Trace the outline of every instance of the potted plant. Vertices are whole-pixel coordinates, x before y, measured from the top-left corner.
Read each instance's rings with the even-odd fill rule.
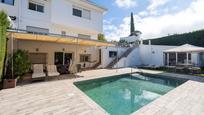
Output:
[[[20,79],[25,73],[29,72],[29,71],[31,67],[31,63],[28,56],[28,52],[24,50],[17,50],[13,52],[13,55],[10,55],[8,59],[7,69],[6,73],[6,77],[5,77],[3,86],[4,90],[6,88],[14,88],[16,85],[17,79]]]

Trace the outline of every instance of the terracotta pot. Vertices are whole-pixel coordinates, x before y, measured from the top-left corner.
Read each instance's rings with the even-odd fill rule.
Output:
[[[3,89],[13,88],[17,87],[16,86],[17,79],[4,79],[3,84]]]

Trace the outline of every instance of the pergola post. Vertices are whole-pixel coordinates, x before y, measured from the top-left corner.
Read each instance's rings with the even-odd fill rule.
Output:
[[[176,51],[176,66],[178,63],[178,53]]]
[[[10,49],[11,47],[10,51],[12,59],[11,66],[11,70],[12,74],[11,72],[13,80],[14,78],[14,73],[13,69],[14,71],[13,64],[13,60],[14,46],[14,40],[13,33],[11,33],[11,36],[10,43],[11,41],[10,46],[11,46]]]
[[[186,64],[189,64],[189,59],[188,61],[189,57],[188,59],[189,54],[188,56],[189,53],[187,51],[186,56],[186,61],[187,59]]]
[[[169,53],[167,53],[167,66],[169,66]]]

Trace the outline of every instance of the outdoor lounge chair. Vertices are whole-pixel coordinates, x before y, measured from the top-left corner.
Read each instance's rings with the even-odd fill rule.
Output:
[[[201,68],[199,67],[191,67],[189,68],[188,68],[191,74],[200,74],[201,72]]]
[[[64,74],[69,74],[68,65],[57,65],[57,70],[61,75]]]
[[[34,64],[33,66],[33,70],[32,79],[41,79],[41,78],[45,79],[46,75],[43,71],[43,64]]]
[[[58,76],[61,74],[57,71],[56,65],[47,65],[47,74],[49,77]]]

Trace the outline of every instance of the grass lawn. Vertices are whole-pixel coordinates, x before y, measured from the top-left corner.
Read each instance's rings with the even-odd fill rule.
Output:
[[[194,74],[197,76],[204,77],[204,74]]]

